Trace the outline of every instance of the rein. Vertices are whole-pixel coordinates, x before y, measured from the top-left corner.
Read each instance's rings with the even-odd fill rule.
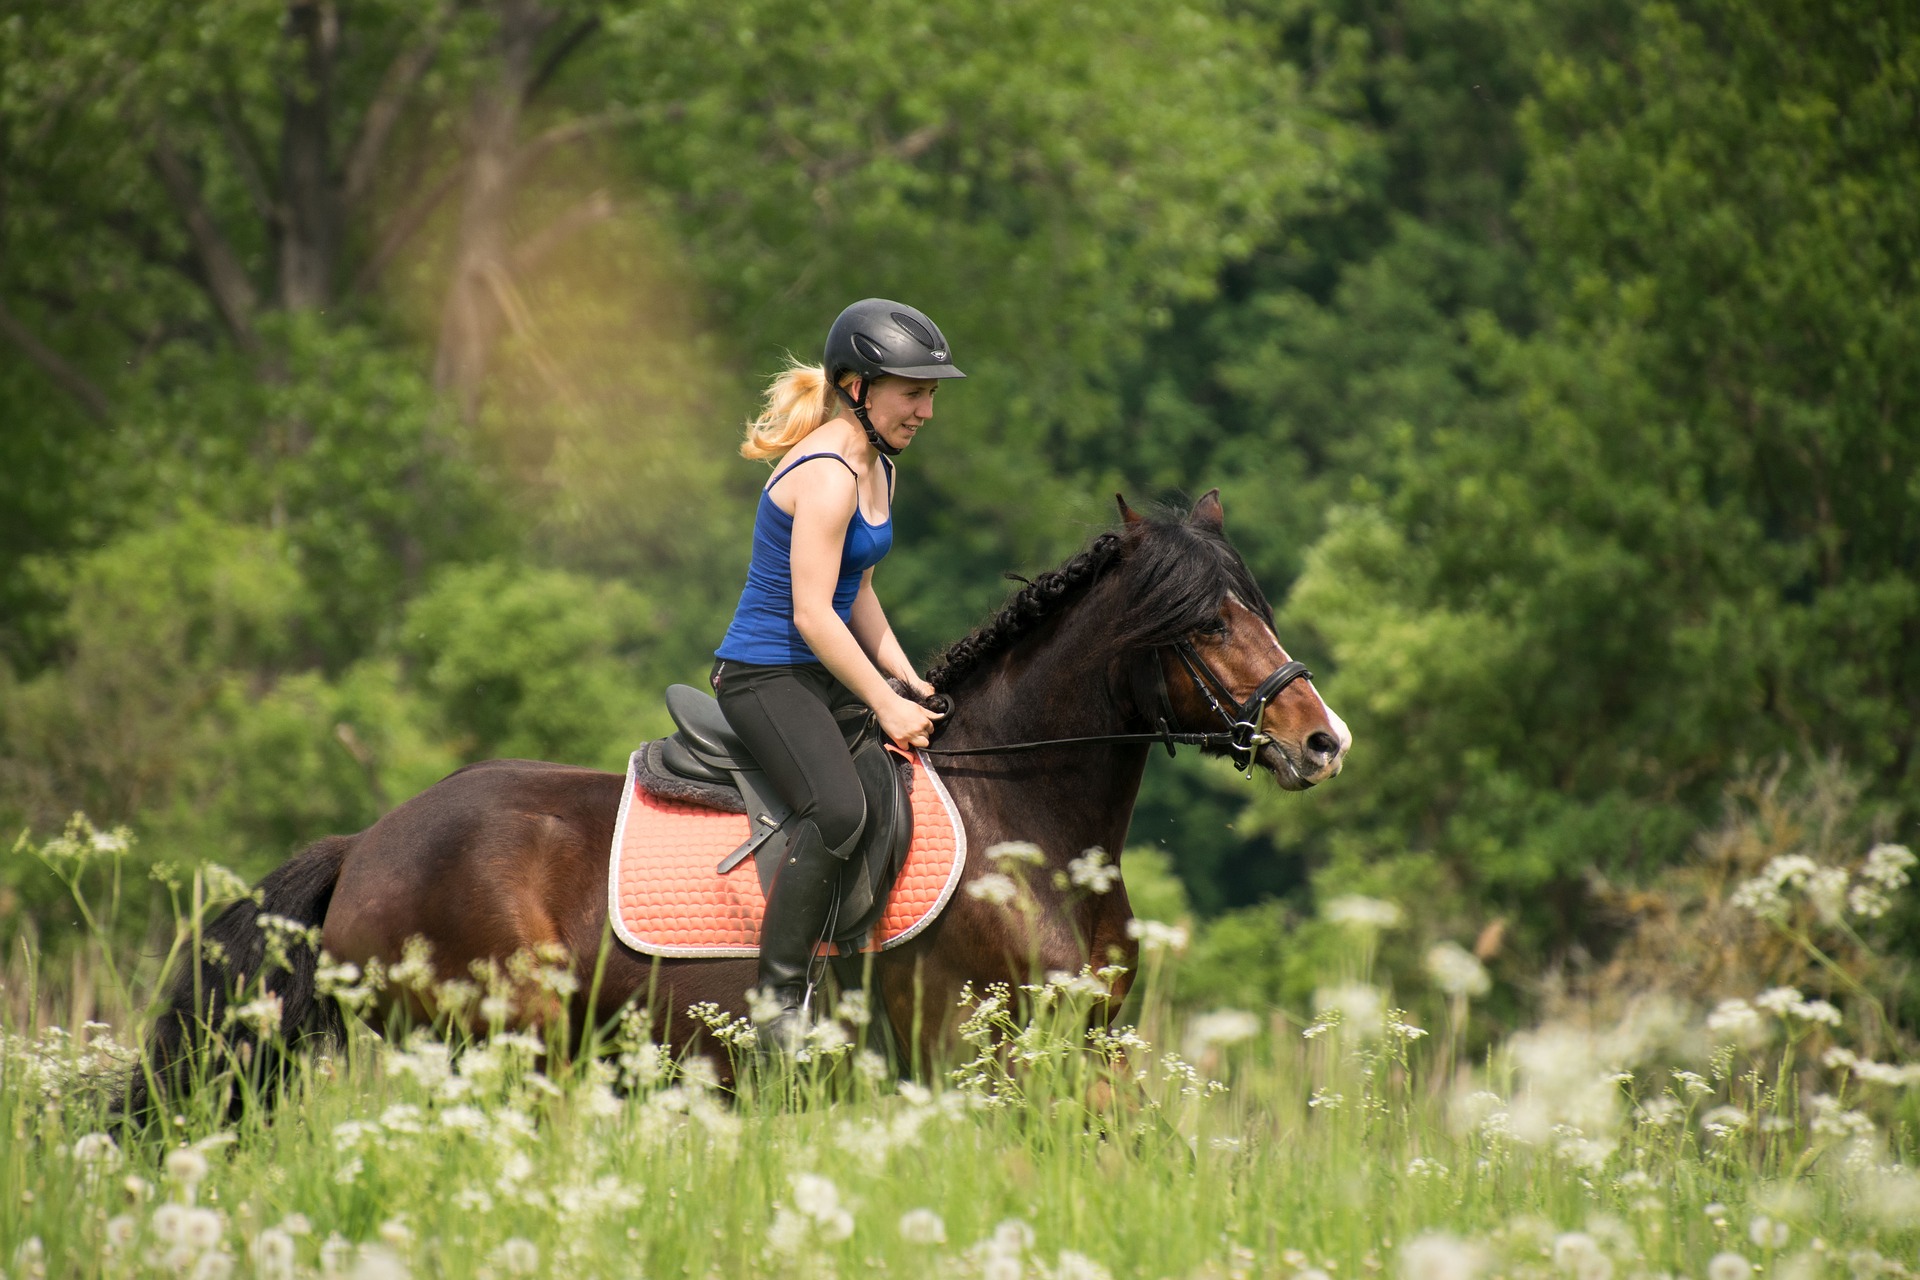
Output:
[[[1247,772],[1256,749],[1272,740],[1257,727],[1269,703],[1296,680],[1313,678],[1306,665],[1294,659],[1268,674],[1244,701],[1235,701],[1224,681],[1186,639],[1171,646],[1193,683],[1217,715],[1229,726],[1225,732],[1175,732],[1168,723],[1171,712],[1162,689],[1162,714],[1156,716],[1157,731],[1047,739],[958,749],[922,748],[924,754],[938,756],[965,756],[1007,754],[1056,746],[1146,742],[1163,744],[1171,758],[1177,745],[1221,748],[1230,752],[1236,769]]]

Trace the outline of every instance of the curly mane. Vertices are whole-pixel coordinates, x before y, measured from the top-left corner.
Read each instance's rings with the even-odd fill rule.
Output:
[[[1118,570],[1128,575],[1127,611],[1114,621],[1113,638],[1115,650],[1171,643],[1211,621],[1225,596],[1232,593],[1271,622],[1271,608],[1253,576],[1221,531],[1168,511],[1099,535],[1083,550],[1057,568],[1040,574],[1013,595],[993,619],[940,652],[925,677],[940,692],[950,691],[1080,597],[1107,573]]]

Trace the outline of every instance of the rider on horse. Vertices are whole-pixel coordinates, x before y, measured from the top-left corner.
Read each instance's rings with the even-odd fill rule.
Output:
[[[873,569],[893,544],[894,463],[930,416],[940,379],[962,377],[937,326],[917,309],[884,299],[867,299],[845,308],[828,333],[822,365],[793,365],[775,380],[739,451],[750,460],[779,460],[758,502],[747,582],[709,678],[727,720],[795,815],[796,831],[767,900],[759,952],[758,982],[761,998],[779,1010],[760,1027],[762,1043],[790,1052],[804,1042],[809,971],[841,874],[866,821],[864,794],[836,713],[868,707],[889,739],[902,748],[928,746],[937,716],[888,685],[890,676],[923,698],[935,691],[917,675],[890,628],[873,587]]]

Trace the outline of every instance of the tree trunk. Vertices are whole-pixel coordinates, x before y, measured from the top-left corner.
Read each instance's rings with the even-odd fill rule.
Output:
[[[497,75],[477,89],[468,126],[468,166],[455,263],[444,304],[435,367],[435,385],[454,396],[462,414],[470,419],[477,413],[488,359],[504,319],[497,301],[509,262],[508,227],[518,155],[518,133],[524,101],[541,64],[536,56],[539,40],[556,20],[537,0],[501,0]]]
[[[282,305],[288,310],[320,310],[331,302],[340,238],[339,194],[332,176],[331,118],[333,113],[332,80],[339,33],[339,17],[331,0],[290,0],[286,30],[301,54],[301,66],[285,85],[280,183],[284,215],[280,221],[280,288]]]

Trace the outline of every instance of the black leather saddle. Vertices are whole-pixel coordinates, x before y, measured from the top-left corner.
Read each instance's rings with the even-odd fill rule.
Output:
[[[748,816],[749,836],[720,862],[718,872],[725,875],[752,856],[764,891],[768,891],[789,843],[791,814],[709,693],[678,683],[666,689],[665,702],[678,732],[643,747],[638,764],[639,783],[658,794]],[[872,713],[862,708],[844,715],[840,726],[850,749],[866,803],[864,823],[847,848],[832,941],[850,943],[861,939],[879,919],[912,840],[911,767],[888,751]]]

